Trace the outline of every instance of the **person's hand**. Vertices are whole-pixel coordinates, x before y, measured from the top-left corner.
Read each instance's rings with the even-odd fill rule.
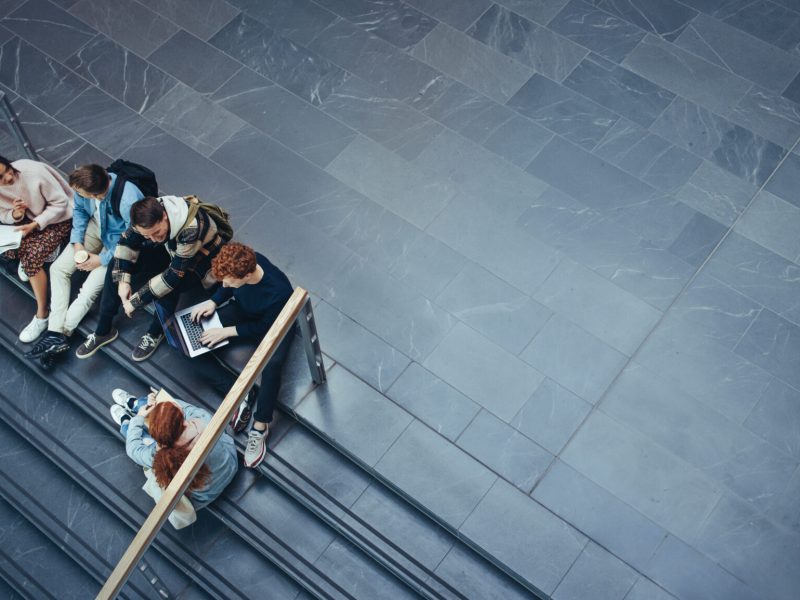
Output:
[[[15,230],[21,232],[23,238],[32,232],[39,228],[39,224],[35,221],[31,221],[33,222],[27,224],[16,227]]]
[[[131,286],[128,282],[120,281],[118,284],[118,294],[120,298],[123,302],[128,301],[131,295],[132,291]]]
[[[132,318],[134,313],[136,309],[130,301],[126,299],[122,302],[122,306],[125,313],[127,317]]]
[[[99,255],[93,253],[89,253],[89,258],[82,263],[76,265],[78,270],[87,271],[91,271],[100,266],[101,266],[101,261]]]
[[[73,246],[74,253],[76,253],[80,251],[85,250],[84,244],[82,243],[74,243]]]
[[[235,334],[235,327],[228,327],[220,328],[216,328],[211,328],[204,331],[200,338],[200,342],[205,346],[212,347],[232,336]]]
[[[16,211],[21,211],[24,213],[28,208],[27,204],[22,198],[18,198],[13,201],[13,209],[16,213]]]
[[[140,407],[137,413],[138,416],[146,417],[152,410],[155,405],[155,394],[151,393],[148,397],[147,403],[144,406]]]
[[[201,319],[209,317],[214,314],[216,307],[216,303],[209,299],[198,305],[192,310],[191,315],[191,320],[194,322],[199,322]]]

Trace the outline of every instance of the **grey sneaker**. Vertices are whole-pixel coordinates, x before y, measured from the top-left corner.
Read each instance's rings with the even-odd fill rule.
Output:
[[[84,359],[91,357],[98,349],[105,345],[114,341],[118,336],[118,332],[116,329],[112,329],[107,335],[101,336],[94,333],[90,334],[84,343],[80,345],[76,351],[77,358]]]
[[[245,430],[250,420],[252,414],[251,407],[257,396],[258,392],[258,386],[256,385],[251,388],[248,393],[238,406],[233,415],[230,422],[231,427],[235,433],[239,433]]]
[[[244,466],[250,468],[256,468],[264,459],[266,451],[266,446],[265,442],[269,432],[269,425],[264,432],[255,429],[251,429],[248,438],[244,455]]]
[[[163,340],[165,336],[162,334],[154,337],[147,333],[142,336],[139,343],[132,353],[131,356],[134,361],[140,362],[149,358],[155,351]]]
[[[112,391],[112,398],[116,405],[123,407],[132,417],[133,414],[133,407],[137,397],[120,388],[117,388]]]

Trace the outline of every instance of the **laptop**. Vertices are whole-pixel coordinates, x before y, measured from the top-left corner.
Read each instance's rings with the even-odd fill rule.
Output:
[[[216,311],[210,318],[202,319],[198,322],[192,322],[191,317],[191,312],[199,303],[170,315],[166,311],[159,303],[154,302],[156,312],[165,334],[168,343],[190,357],[194,357],[205,353],[228,344],[229,340],[225,340],[212,347],[203,346],[199,339],[205,330],[223,326]]]

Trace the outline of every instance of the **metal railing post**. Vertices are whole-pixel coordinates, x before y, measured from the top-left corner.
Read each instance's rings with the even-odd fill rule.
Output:
[[[311,298],[309,297],[302,309],[300,317],[298,320],[309,366],[313,381],[319,385],[326,381],[326,373],[316,327]]]
[[[6,121],[8,122],[11,133],[15,140],[22,148],[29,159],[38,160],[38,156],[33,146],[23,128],[5,92],[0,91],[0,108]]]

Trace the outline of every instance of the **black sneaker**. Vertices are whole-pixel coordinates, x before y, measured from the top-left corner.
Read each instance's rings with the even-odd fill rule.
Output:
[[[140,339],[139,344],[134,349],[131,356],[134,361],[140,362],[149,358],[156,350],[164,338],[163,334],[154,337],[147,333]]]
[[[25,358],[32,359],[39,358],[47,354],[53,355],[62,353],[70,348],[65,335],[55,332],[48,332],[34,345],[32,349],[24,354]]]
[[[245,398],[240,403],[233,415],[230,422],[231,427],[235,433],[239,433],[245,430],[250,420],[252,414],[251,407],[257,396],[258,392],[258,386],[253,386],[249,391]]]
[[[118,336],[118,332],[116,329],[112,329],[107,335],[98,335],[94,333],[90,334],[84,343],[80,345],[76,351],[77,358],[82,359],[87,359],[103,346],[114,341]]]

